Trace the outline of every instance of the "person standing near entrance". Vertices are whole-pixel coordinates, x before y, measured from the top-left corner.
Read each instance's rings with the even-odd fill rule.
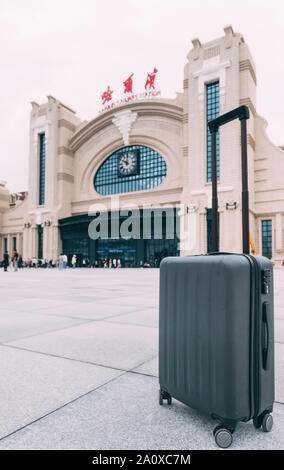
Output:
[[[68,260],[68,258],[66,254],[63,254],[63,269],[66,269]]]
[[[76,267],[76,261],[77,259],[75,254],[74,253],[71,261],[72,267],[74,270]]]
[[[13,255],[12,259],[13,265],[13,269],[14,271],[18,271],[18,254],[16,250],[15,249]]]
[[[63,253],[61,253],[59,257],[59,270],[62,270],[63,268]]]
[[[18,262],[18,267],[20,270],[23,266],[23,262],[22,255],[19,255]]]
[[[7,251],[5,251],[3,258],[4,273],[5,272],[7,272],[7,269],[9,265],[9,255]]]

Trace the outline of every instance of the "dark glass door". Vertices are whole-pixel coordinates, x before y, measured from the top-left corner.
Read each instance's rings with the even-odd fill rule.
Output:
[[[126,240],[124,239],[98,239],[97,244],[97,259],[100,264],[106,260],[109,262],[109,260],[120,260],[123,267],[137,267],[137,245],[137,241],[133,239]]]

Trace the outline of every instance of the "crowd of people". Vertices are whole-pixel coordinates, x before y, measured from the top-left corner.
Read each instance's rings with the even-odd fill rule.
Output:
[[[26,260],[23,260],[21,254],[20,256],[15,249],[10,256],[7,251],[4,254],[2,262],[2,266],[5,272],[10,271],[16,271],[23,268],[58,268],[59,270],[63,270],[69,268],[75,269],[76,267],[95,268],[121,268],[122,264],[120,259],[114,259],[96,260],[92,262],[87,258],[83,258],[79,264],[76,254],[69,258],[69,261],[67,255],[63,253],[60,254],[58,259],[52,259],[50,260],[34,258]]]
[[[50,260],[34,258],[26,260],[23,260],[21,254],[18,254],[16,250],[14,250],[11,256],[7,251],[4,254],[2,262],[2,266],[5,272],[10,271],[17,271],[18,269],[29,268],[58,268],[59,270],[63,270],[71,268],[74,269],[77,267],[92,268],[119,269],[123,267],[122,259],[115,259],[117,258],[109,259],[107,258],[100,260],[91,261],[87,258],[82,258],[78,259],[78,255],[74,254],[68,258],[67,254],[61,253],[57,259],[52,259]],[[158,260],[155,259],[153,264],[148,263],[141,260],[139,264],[140,268],[159,267]],[[127,263],[125,267],[128,267]]]

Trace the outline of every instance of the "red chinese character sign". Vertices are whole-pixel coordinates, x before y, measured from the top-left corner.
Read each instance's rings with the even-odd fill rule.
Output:
[[[101,96],[103,103],[104,106],[106,104],[104,103],[111,101],[112,99],[112,95],[113,91],[111,89],[110,91],[110,86],[108,86],[107,91],[104,92]]]
[[[125,94],[127,93],[131,93],[132,95],[133,91],[133,80],[132,78],[134,74],[133,72],[123,83],[125,88],[124,87],[124,92]]]
[[[158,71],[155,67],[150,75],[148,72],[145,85],[145,89],[147,90],[155,89],[154,80],[155,82],[156,75]]]
[[[154,68],[152,73],[147,74],[146,82],[144,87],[145,91],[141,93],[137,93],[133,92],[133,79],[134,73],[131,74],[126,80],[122,82],[124,87],[124,97],[113,102],[112,95],[114,92],[108,85],[107,89],[101,96],[103,108],[100,112],[101,113],[108,111],[113,108],[134,101],[153,98],[157,97],[161,95],[161,91],[157,88],[155,82],[158,71],[157,68]]]

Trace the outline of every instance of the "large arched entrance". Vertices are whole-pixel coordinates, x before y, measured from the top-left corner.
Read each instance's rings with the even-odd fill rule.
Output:
[[[59,221],[63,250],[70,260],[73,254],[77,255],[77,266],[82,266],[85,259],[93,266],[103,266],[105,260],[120,260],[122,267],[138,267],[148,265],[152,267],[158,267],[162,259],[167,256],[179,256],[179,219],[176,208],[163,208],[161,209],[142,209],[131,211],[126,215],[119,212],[108,212],[103,214],[107,224],[107,235],[96,239],[90,238],[90,224],[97,224],[98,216],[83,215],[65,218]],[[125,224],[128,224],[130,236],[125,238]],[[114,221],[119,231],[113,237],[113,225]],[[132,224],[140,231],[133,233]]]

